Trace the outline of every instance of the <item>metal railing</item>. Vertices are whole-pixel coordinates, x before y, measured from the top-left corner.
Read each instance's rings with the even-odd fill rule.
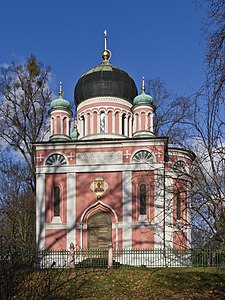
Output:
[[[69,267],[70,265],[70,252],[67,250],[52,251],[44,250],[40,250],[42,251],[37,251],[36,255],[36,259],[37,267],[40,268],[60,268]]]
[[[225,268],[225,250],[215,250],[211,249],[207,250],[191,250],[179,251],[171,249],[166,250],[160,249],[151,250],[147,249],[124,249],[112,250],[112,259],[109,255],[109,249],[91,249],[87,250],[79,249],[80,250],[74,250],[72,257],[70,251],[39,251],[37,257],[37,266],[41,268],[51,267],[54,268],[70,267],[77,268],[106,268],[110,266],[115,268],[128,267],[149,267],[153,268],[160,267],[214,267]]]
[[[149,267],[153,268],[162,267],[210,267],[225,268],[225,249],[191,249],[180,251],[169,249],[165,250],[161,249],[149,250],[151,249],[112,249],[112,247],[107,249],[90,249],[86,250],[82,249],[78,249],[53,251],[42,250],[35,253],[33,252],[10,251],[0,253],[0,264],[3,266],[12,265],[18,268],[29,268],[33,267],[44,268],[66,268],[70,267],[75,268],[105,268],[109,267],[120,268],[125,266],[128,267]]]

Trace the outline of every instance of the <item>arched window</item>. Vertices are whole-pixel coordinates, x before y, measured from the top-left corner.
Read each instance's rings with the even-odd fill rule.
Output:
[[[122,135],[125,135],[125,124],[126,116],[124,113],[122,116]]]
[[[139,191],[140,195],[140,215],[146,215],[146,186],[145,184],[141,184],[140,187]]]
[[[82,127],[83,131],[83,138],[85,136],[85,132],[86,128],[85,127],[85,120],[84,116],[81,116]]]
[[[184,161],[180,160],[179,160],[175,162],[174,165],[174,169],[176,173],[181,174],[186,174],[187,172],[187,167]]]
[[[57,185],[55,188],[54,186],[54,216],[60,216],[60,189]]]
[[[60,133],[64,134],[67,134],[67,119],[65,116],[63,119],[63,125],[62,132]]]
[[[103,133],[105,132],[105,112],[101,112],[100,115],[100,132]]]
[[[132,159],[132,162],[137,163],[152,163],[153,161],[153,157],[152,155],[149,151],[145,150],[139,150],[141,151],[136,152]]]
[[[180,220],[181,218],[181,197],[180,192],[177,192],[176,199],[176,214],[177,220]]]
[[[67,164],[66,158],[62,155],[57,153],[55,153],[51,155],[47,158],[46,163],[47,166],[58,166]]]

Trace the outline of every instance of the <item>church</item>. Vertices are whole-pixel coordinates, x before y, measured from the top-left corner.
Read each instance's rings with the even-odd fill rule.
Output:
[[[145,92],[144,78],[139,95],[135,83],[128,73],[112,65],[110,61],[111,53],[107,48],[105,33],[105,45],[102,55],[102,60],[99,65],[84,73],[75,85],[74,98],[76,109],[74,123],[72,117],[71,103],[64,98],[61,82],[58,98],[52,101],[49,111],[50,137],[48,141],[37,142],[34,146],[36,150],[36,234],[37,250],[68,250],[71,242],[79,249],[104,249],[111,245],[116,249],[185,249],[190,247],[191,236],[189,206],[190,200],[190,183],[187,176],[194,157],[192,153],[180,148],[170,147],[168,137],[159,137],[154,134],[154,116],[156,109],[153,98]],[[75,125],[71,129],[71,122]]]

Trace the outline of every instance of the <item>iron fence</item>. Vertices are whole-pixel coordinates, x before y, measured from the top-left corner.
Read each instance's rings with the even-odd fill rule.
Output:
[[[225,268],[225,250],[215,250],[211,249],[207,250],[191,250],[179,251],[171,249],[166,250],[160,249],[151,250],[149,249],[115,249],[113,252],[111,266],[115,268],[128,267],[147,267],[151,268],[162,267],[214,267]],[[74,251],[74,256],[72,259],[69,251],[39,251],[37,257],[37,263],[38,267],[43,268],[50,267],[54,268],[71,267],[71,258],[73,261],[73,267],[78,268],[107,268],[109,265],[108,249],[92,249],[86,250],[80,249]]]
[[[78,250],[74,250],[72,258],[70,251],[50,251],[44,250],[36,252],[16,252],[0,253],[0,263],[2,266],[13,265],[17,268],[66,268],[70,267],[79,268],[107,268],[109,265],[115,268],[128,267],[149,267],[153,268],[158,267],[210,267],[225,268],[225,249],[209,249],[205,250],[199,249],[181,251],[177,251],[172,249],[165,250],[161,249],[149,250],[151,249],[116,249],[112,250],[112,257],[109,256],[109,249],[100,249],[86,250],[80,249]],[[110,263],[109,259],[113,260]]]
[[[65,268],[70,266],[70,252],[67,250],[50,251],[46,250],[41,250],[43,251],[38,251],[36,254],[36,263],[38,268]]]

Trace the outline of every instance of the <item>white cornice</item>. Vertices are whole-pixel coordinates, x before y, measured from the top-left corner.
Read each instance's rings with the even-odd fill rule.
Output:
[[[98,133],[100,134],[96,134],[88,135],[86,136],[81,138],[80,140],[86,140],[101,139],[106,139],[104,138],[113,139],[125,139],[128,137],[119,134],[107,133]]]
[[[124,146],[126,147],[153,146],[163,146],[167,140],[166,138],[162,138],[158,139],[159,138],[135,139],[129,139],[127,141],[125,137],[125,139],[117,140],[119,141],[115,140],[93,141],[89,140],[73,142],[58,143],[56,142],[54,143],[50,142],[52,141],[35,144],[36,150],[47,150],[52,149],[56,150],[61,149],[75,149],[75,148],[79,149],[100,148],[100,149],[105,148],[115,148]],[[179,154],[183,151],[179,149]],[[186,151],[183,152],[188,155]]]
[[[129,108],[131,108],[133,105],[128,101],[120,98],[114,97],[110,97],[106,96],[108,97],[96,97],[90,98],[80,103],[77,108],[77,112],[84,107],[91,104],[101,104],[106,102],[110,102],[115,104],[119,104],[127,106]],[[103,105],[98,105],[101,106]]]
[[[133,171],[145,171],[143,170],[152,171],[161,169],[164,167],[163,164],[158,163],[144,164],[146,163],[137,164],[132,163],[128,164],[114,164],[108,165],[110,164],[102,165],[76,165],[58,166],[54,167],[50,166],[46,166],[36,167],[36,174],[40,174],[59,173],[76,173],[89,172],[87,173],[94,172],[112,172]]]

